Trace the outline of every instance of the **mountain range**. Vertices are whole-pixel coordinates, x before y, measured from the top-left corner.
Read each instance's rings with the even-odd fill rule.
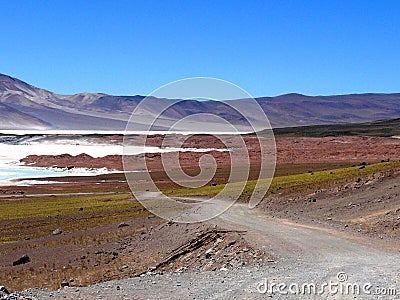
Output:
[[[48,129],[73,130],[124,130],[128,119],[134,109],[145,96],[115,96],[102,93],[81,93],[73,95],[62,95],[33,86],[18,79],[0,73],[0,129],[23,130],[44,130]],[[336,124],[357,123],[400,118],[400,93],[386,94],[373,93],[327,96],[309,96],[293,93],[274,97],[261,97],[256,99],[268,117],[273,127],[285,127],[304,126],[322,124]],[[228,108],[224,101],[206,101],[186,100],[178,103],[167,110],[163,115],[165,122],[159,122],[157,129],[166,129],[172,123],[192,114],[201,113],[207,113],[216,114],[233,123],[240,123],[244,120],[234,111]],[[155,107],[148,106],[141,112],[144,123],[156,113]],[[231,100],[239,103],[245,107],[247,99]],[[143,126],[140,122],[134,126],[138,130],[142,130]],[[154,103],[158,101],[172,101],[168,99],[153,99]]]

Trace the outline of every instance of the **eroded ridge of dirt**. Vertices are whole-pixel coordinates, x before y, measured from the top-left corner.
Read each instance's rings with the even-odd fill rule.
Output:
[[[82,153],[78,155],[63,154],[59,155],[30,155],[20,160],[24,164],[29,166],[44,167],[67,168],[106,168],[112,170],[123,170],[122,163],[122,157],[119,155],[110,155],[100,158],[95,158],[87,154]]]
[[[288,164],[332,162],[376,162],[384,160],[400,160],[400,139],[376,137],[343,136],[345,137],[303,138],[276,138],[277,158],[277,164]],[[34,166],[47,167],[76,167],[99,168],[105,167],[112,170],[123,170],[122,157],[118,155],[111,155],[100,158],[94,158],[84,154],[73,156],[64,153],[64,155],[46,156],[31,155],[21,160],[25,164]],[[181,168],[198,168],[199,158],[205,154],[211,154],[215,159],[219,167],[229,167],[231,157],[229,152],[214,151],[202,152],[181,152],[179,156]],[[143,169],[142,164],[138,162],[145,158],[149,170],[163,170],[160,153],[148,153],[129,157],[130,169]],[[188,148],[225,148],[219,143],[214,141],[214,137],[203,136],[193,138],[192,142],[188,141],[184,146]],[[259,165],[261,157],[260,152],[260,145],[255,137],[249,136],[244,138],[252,165]],[[226,147],[233,152],[238,145],[232,137],[232,143],[227,143]],[[242,158],[236,157],[236,163],[246,165],[247,159],[244,154]],[[173,154],[165,154],[166,158]]]
[[[251,264],[255,262],[263,262],[272,258],[263,251],[249,247],[246,243],[243,235],[246,231],[230,230],[224,230],[215,228],[200,232],[195,237],[172,251],[167,258],[154,267],[154,271],[178,271],[186,269],[199,270],[207,271],[208,270],[215,271],[219,269],[230,269]]]

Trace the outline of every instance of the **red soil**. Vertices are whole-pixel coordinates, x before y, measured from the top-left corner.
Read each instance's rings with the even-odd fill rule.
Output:
[[[362,161],[369,162],[375,162],[383,160],[400,160],[400,139],[377,137],[352,137],[300,138],[276,138],[277,154],[277,164],[291,164],[331,162],[358,162]],[[75,156],[66,154],[53,156],[43,156],[31,155],[21,160],[24,164],[43,167],[78,167],[99,168],[104,167],[114,170],[123,170],[122,157],[118,155],[111,155],[100,158],[94,158],[86,154]],[[211,152],[181,152],[179,156],[181,168],[197,168],[200,157],[206,154],[211,154],[215,159],[219,167],[230,166],[230,152],[209,151]],[[183,143],[183,147],[210,148],[223,148],[223,144],[210,136],[195,136]],[[257,138],[248,135],[245,140],[252,165],[258,165],[261,157]],[[147,167],[152,170],[163,170],[160,153],[149,153],[145,155]],[[144,154],[129,157],[130,169],[141,168],[140,162]],[[237,143],[232,138],[232,142],[227,145],[234,153]],[[158,137],[151,142],[152,146],[160,145],[162,138]],[[246,164],[245,156],[243,155],[236,160],[240,163]],[[168,158],[175,154],[164,154]]]

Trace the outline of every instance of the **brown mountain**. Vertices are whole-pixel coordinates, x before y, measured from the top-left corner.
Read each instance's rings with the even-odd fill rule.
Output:
[[[144,96],[115,96],[98,93],[82,93],[74,95],[60,95],[28,84],[10,76],[0,74],[0,129],[39,129],[124,130],[131,113]],[[275,97],[264,97],[256,99],[267,115],[273,127],[302,126],[320,124],[358,123],[371,121],[392,119],[400,117],[400,94],[373,94],[362,94],[327,96],[307,96],[299,94],[288,94]],[[162,121],[158,123],[160,129],[168,128],[171,123],[189,115],[202,112],[216,114],[233,123],[243,123],[242,117],[226,106],[225,102],[217,101],[205,101],[185,100],[173,106],[164,113]],[[156,107],[148,106],[143,113],[143,123],[154,113]],[[230,100],[246,107],[246,99]],[[135,124],[135,129],[140,130],[144,127],[139,123]],[[154,99],[155,106],[158,101],[172,101],[167,99]]]

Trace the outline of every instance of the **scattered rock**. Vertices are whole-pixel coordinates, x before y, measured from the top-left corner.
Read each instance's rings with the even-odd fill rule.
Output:
[[[120,223],[118,226],[118,228],[121,228],[131,226],[129,224],[125,223]]]
[[[0,286],[0,299],[3,298],[4,298],[9,295],[10,295],[10,293],[6,288],[5,286]]]
[[[175,272],[177,273],[181,273],[185,271],[186,269],[187,271],[187,267],[182,267],[178,268]]]
[[[65,278],[61,283],[60,286],[62,287],[60,288],[69,287],[70,283],[69,285],[69,280],[68,282]]]
[[[234,246],[232,245],[236,244],[236,240],[232,240],[234,241],[230,241],[227,245],[227,247]]]
[[[120,271],[122,271],[128,268],[128,265],[123,265],[120,269]]]
[[[30,262],[30,257],[28,255],[24,255],[17,260],[13,262],[13,266],[15,266],[28,263]]]
[[[58,235],[62,234],[62,230],[58,229],[57,229],[53,231],[52,234],[53,235]]]
[[[215,250],[212,248],[208,248],[210,249],[206,250],[205,254],[210,254]]]

